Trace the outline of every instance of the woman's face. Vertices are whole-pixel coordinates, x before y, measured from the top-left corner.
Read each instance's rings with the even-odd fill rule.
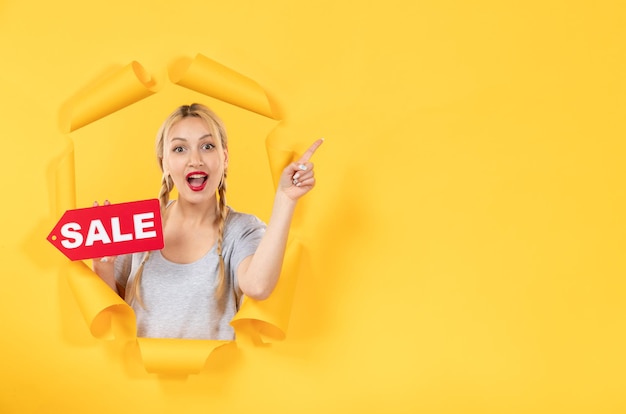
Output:
[[[228,162],[228,151],[222,147],[219,137],[213,136],[207,124],[203,119],[195,117],[186,117],[175,123],[170,129],[169,133],[164,142],[163,165],[164,170],[170,174],[181,198],[192,203],[202,202],[214,197]]]

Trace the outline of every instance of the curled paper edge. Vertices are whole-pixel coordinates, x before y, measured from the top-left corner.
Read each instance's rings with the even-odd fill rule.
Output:
[[[277,189],[280,177],[284,168],[292,162],[296,161],[298,158],[297,153],[292,149],[282,145],[281,138],[281,132],[285,122],[281,122],[269,133],[266,139],[266,150],[270,167],[270,171],[275,191]]]
[[[246,298],[239,311],[234,317],[230,324],[238,331],[256,334],[253,340],[257,343],[268,343],[285,340],[290,317],[292,304],[295,292],[300,261],[302,254],[303,246],[297,238],[291,237],[287,245],[281,274],[276,287],[270,297],[262,301]]]
[[[80,310],[88,325],[93,336],[100,339],[119,339],[123,336],[127,338],[136,336],[134,311],[121,297],[114,292],[82,261],[69,262],[67,273],[67,279],[76,299]]]
[[[265,90],[255,81],[201,54],[197,54],[193,60],[182,59],[172,65],[169,72],[171,82],[178,85],[256,113],[275,120],[279,119],[276,108],[271,102]]]
[[[69,133],[105,117],[119,110],[143,99],[158,91],[155,79],[138,62],[134,61],[81,91],[65,103],[60,110],[60,124],[63,132]]]
[[[116,294],[83,262],[69,262],[68,281],[92,335],[100,339],[115,339],[119,338],[135,340],[139,347],[144,366],[149,373],[187,374],[200,372],[213,351],[217,348],[234,341],[182,340],[137,337],[135,316],[132,308]],[[63,108],[63,120],[67,123],[66,134],[75,130],[145,98],[156,92],[153,82],[139,63],[133,62],[114,75],[80,93]],[[184,68],[182,72],[170,74],[178,85],[224,101],[273,119],[279,120],[264,90],[254,81],[200,54]],[[303,246],[293,238],[288,244],[281,280],[274,293],[266,301],[256,302],[251,300],[233,319],[234,326],[246,326],[250,328],[241,330],[266,341],[277,341],[285,338],[297,277],[297,263]],[[72,145],[69,155],[59,164],[57,191],[57,206],[75,206],[75,171]],[[266,139],[269,161],[273,176],[292,160],[295,154],[292,150],[273,150],[271,132]]]
[[[74,148],[73,141],[69,138],[69,142],[59,160],[56,170],[54,185],[56,190],[50,193],[54,194],[55,199],[53,204],[56,210],[56,215],[60,217],[66,210],[75,209],[76,207],[75,169],[74,154]]]
[[[232,341],[206,340],[180,339],[158,338],[137,338],[137,343],[141,354],[144,367],[148,373],[162,373],[174,375],[181,375],[196,374],[202,371],[208,359],[216,348],[232,343]]]

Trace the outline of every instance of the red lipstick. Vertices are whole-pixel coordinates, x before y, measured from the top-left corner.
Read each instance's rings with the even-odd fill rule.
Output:
[[[202,191],[205,187],[207,183],[208,179],[208,175],[206,173],[198,171],[193,171],[186,175],[186,179],[189,187],[192,191]]]

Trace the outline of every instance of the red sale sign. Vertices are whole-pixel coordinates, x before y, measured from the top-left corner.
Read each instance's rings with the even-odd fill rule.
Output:
[[[163,248],[162,226],[159,203],[156,199],[107,205],[66,211],[46,239],[71,260],[79,260],[132,253],[153,250],[159,250]]]

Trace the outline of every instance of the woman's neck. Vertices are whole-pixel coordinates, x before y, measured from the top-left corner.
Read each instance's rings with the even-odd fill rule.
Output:
[[[170,220],[174,220],[178,223],[186,225],[198,226],[207,225],[212,225],[216,220],[218,214],[217,209],[216,200],[212,200],[212,202],[202,203],[189,203],[184,200],[178,199],[166,210],[166,219]]]

